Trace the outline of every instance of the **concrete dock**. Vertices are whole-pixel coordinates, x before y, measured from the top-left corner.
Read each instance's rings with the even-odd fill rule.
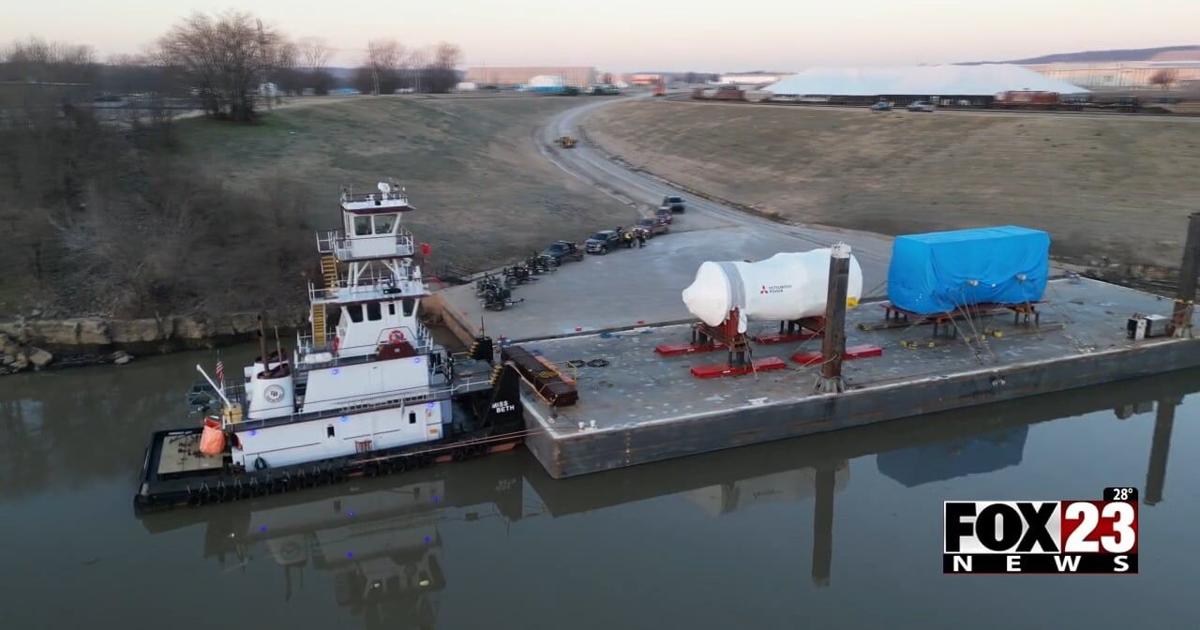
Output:
[[[680,298],[682,289],[691,283],[700,264],[709,260],[760,260],[782,251],[806,251],[818,246],[783,232],[771,234],[744,226],[697,229],[684,229],[693,216],[678,215],[671,233],[651,239],[644,248],[620,249],[603,256],[587,256],[583,261],[566,263],[556,271],[513,289],[513,296],[526,301],[500,312],[484,311],[471,285],[452,287],[438,292],[447,319],[463,331],[460,336],[472,337],[485,330],[489,336],[518,340],[533,339],[657,323],[692,320]],[[875,251],[855,251],[864,275],[863,291],[868,296],[885,296],[888,258]]]
[[[732,447],[1138,377],[1200,364],[1200,340],[1162,338],[1132,342],[1125,337],[1126,318],[1135,313],[1170,313],[1171,300],[1095,280],[1052,280],[1041,308],[1041,326],[1015,322],[1010,312],[957,322],[957,337],[934,336],[928,324],[886,328],[882,303],[865,303],[847,313],[847,346],[870,344],[884,348],[883,356],[845,362],[846,393],[814,394],[817,366],[804,367],[789,359],[797,351],[819,349],[820,340],[753,346],[754,358],[777,357],[787,361],[788,369],[735,377],[699,379],[690,374],[691,366],[724,363],[724,351],[664,358],[653,351],[658,344],[687,343],[689,324],[655,325],[617,331],[571,335],[521,343],[523,347],[562,366],[586,362],[581,368],[563,368],[577,380],[579,403],[553,409],[529,390],[522,393],[527,425],[535,431],[526,444],[553,477],[562,478]],[[777,323],[752,326],[751,333],[777,331]]]

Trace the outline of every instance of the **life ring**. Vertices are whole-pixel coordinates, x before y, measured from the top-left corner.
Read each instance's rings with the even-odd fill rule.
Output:
[[[389,335],[388,340],[391,345],[399,345],[407,340],[406,339],[404,333],[400,330],[392,330]]]
[[[261,456],[257,456],[254,461],[254,466],[255,470],[261,471],[268,468],[268,464]]]
[[[334,354],[337,354],[340,348],[340,336],[334,336],[332,343],[332,350]]]

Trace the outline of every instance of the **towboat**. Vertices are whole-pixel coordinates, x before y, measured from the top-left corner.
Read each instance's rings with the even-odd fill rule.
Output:
[[[469,352],[453,354],[436,342],[420,318],[421,300],[429,295],[417,257],[420,253],[412,234],[403,227],[404,215],[414,211],[403,188],[393,183],[379,183],[376,191],[358,195],[344,188],[339,201],[342,229],[316,235],[322,277],[319,285],[309,282],[309,328],[298,332],[291,353],[275,337],[273,350],[268,352],[268,336],[260,325],[260,355],[240,372],[238,382],[225,384],[223,366],[210,376],[199,366],[220,411],[205,418],[202,425],[155,432],[147,448],[134,504],[137,511],[236,499],[339,481],[349,476],[382,474],[514,448],[521,441],[524,429],[518,388],[521,374],[509,365],[494,365],[494,347],[489,337],[477,337]]]

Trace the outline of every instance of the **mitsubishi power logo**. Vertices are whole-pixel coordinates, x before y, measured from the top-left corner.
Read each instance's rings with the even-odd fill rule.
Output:
[[[790,288],[791,288],[791,285],[762,285],[760,291],[760,295],[764,295],[781,293]]]

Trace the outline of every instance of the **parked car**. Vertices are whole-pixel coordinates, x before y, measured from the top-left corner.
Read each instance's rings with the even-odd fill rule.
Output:
[[[936,106],[928,101],[916,101],[911,103],[907,106],[907,110],[911,112],[932,112],[936,111]]]
[[[621,245],[621,234],[615,230],[605,230],[593,234],[585,243],[585,249],[588,254],[596,254],[603,255],[616,248]]]
[[[581,261],[584,257],[584,252],[574,243],[567,241],[556,241],[541,252],[540,256],[551,259],[555,265],[560,265],[565,262],[570,261]]]
[[[891,102],[881,100],[877,102],[870,106],[870,111],[890,111],[894,108]]]
[[[665,196],[660,206],[660,209],[665,209],[675,213],[682,213],[686,210],[684,198],[677,196]]]
[[[634,228],[636,230],[645,233],[647,238],[652,238],[657,235],[669,233],[669,226],[665,222],[657,218],[645,218],[640,220]]]
[[[656,218],[664,223],[669,224],[673,223],[673,213],[668,209],[660,208],[655,211]]]

